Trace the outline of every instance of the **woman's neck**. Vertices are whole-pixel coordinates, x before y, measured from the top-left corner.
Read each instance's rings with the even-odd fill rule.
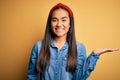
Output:
[[[66,37],[58,37],[60,38],[56,37],[58,38],[54,38],[55,45],[57,46],[58,50],[60,50],[62,48],[66,41]]]

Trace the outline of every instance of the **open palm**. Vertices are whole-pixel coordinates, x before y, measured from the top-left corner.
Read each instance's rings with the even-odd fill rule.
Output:
[[[97,48],[99,49],[95,49],[94,52],[95,53],[100,55],[104,53],[116,51],[120,50],[117,48]]]

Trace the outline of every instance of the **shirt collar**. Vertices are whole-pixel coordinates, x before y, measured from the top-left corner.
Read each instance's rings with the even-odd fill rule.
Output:
[[[51,39],[50,46],[52,47],[56,47],[57,48],[55,44],[53,39]],[[69,48],[68,47],[68,42],[66,41],[62,48],[63,49]]]

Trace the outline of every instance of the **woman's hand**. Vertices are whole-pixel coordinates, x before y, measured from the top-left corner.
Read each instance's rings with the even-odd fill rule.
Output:
[[[116,51],[120,50],[117,48],[97,48],[99,49],[95,49],[94,52],[95,54],[99,54],[100,55],[104,53]]]

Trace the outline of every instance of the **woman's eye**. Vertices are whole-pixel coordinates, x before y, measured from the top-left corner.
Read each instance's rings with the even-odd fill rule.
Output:
[[[57,20],[56,19],[52,19],[52,22],[56,22]]]
[[[64,22],[67,20],[62,20]]]

